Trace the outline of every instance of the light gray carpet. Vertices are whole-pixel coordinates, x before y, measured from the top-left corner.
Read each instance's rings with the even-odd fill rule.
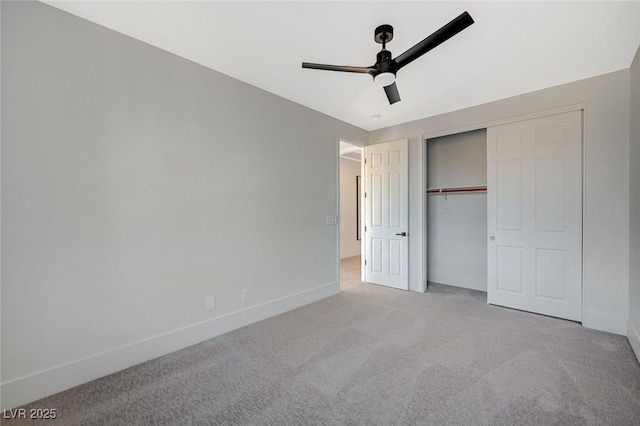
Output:
[[[30,404],[28,408],[45,407],[58,408],[58,421],[37,424],[92,425],[214,425],[239,424],[390,425],[394,424],[463,425],[485,424],[492,425],[640,425],[640,368],[625,337],[586,329],[575,323],[487,305],[485,293],[434,284],[425,295],[359,283],[359,257],[343,260],[343,290],[339,295],[235,331],[203,343]],[[5,420],[6,425],[20,423]]]

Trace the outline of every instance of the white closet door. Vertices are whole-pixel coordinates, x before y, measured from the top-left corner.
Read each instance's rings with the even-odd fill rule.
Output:
[[[582,319],[582,118],[580,110],[491,128],[487,132],[488,190],[488,303],[578,321]]]
[[[373,145],[365,147],[366,205],[366,228],[365,237],[366,241],[365,258],[366,281],[391,287],[408,290],[408,141],[406,139],[397,141]]]

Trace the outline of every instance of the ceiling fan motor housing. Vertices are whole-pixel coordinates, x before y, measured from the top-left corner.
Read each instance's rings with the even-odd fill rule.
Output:
[[[381,50],[377,55],[377,60],[375,65],[376,69],[375,74],[386,72],[390,72],[395,74],[397,71],[393,65],[392,54],[389,50]]]

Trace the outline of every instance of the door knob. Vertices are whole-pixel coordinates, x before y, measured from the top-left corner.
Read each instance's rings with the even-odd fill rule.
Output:
[[[491,236],[488,238],[492,241],[496,240],[495,239],[495,236]]]
[[[401,232],[403,233],[396,233],[397,236],[407,236],[407,233],[405,232]]]

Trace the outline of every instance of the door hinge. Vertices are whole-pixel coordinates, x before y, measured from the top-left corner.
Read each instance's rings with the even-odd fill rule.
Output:
[[[365,225],[365,234],[367,231],[367,227]]]
[[[366,198],[367,198],[367,194],[365,191],[364,196]]]
[[[367,159],[365,157],[364,161],[365,165],[367,163]]]
[[[367,265],[367,261],[366,258],[364,262],[365,266]]]

